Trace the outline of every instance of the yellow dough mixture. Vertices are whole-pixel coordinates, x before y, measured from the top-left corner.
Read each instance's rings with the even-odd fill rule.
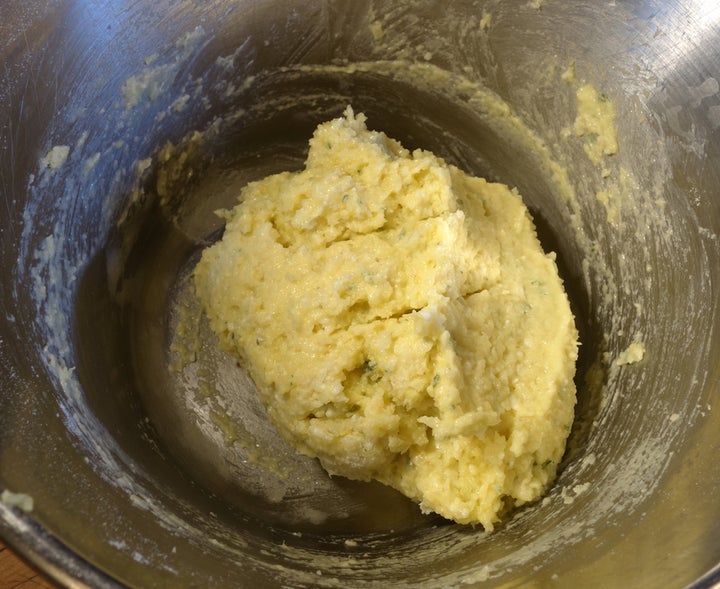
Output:
[[[330,474],[385,483],[420,503],[424,512],[435,512],[461,523],[480,523],[489,531],[507,509],[537,499],[555,476],[574,417],[577,331],[553,255],[543,253],[528,212],[516,190],[469,176],[425,150],[407,151],[396,141],[366,128],[365,117],[347,108],[345,116],[320,125],[311,140],[304,171],[281,173],[247,185],[236,207],[224,213],[227,223],[223,239],[203,252],[195,271],[195,288],[223,349],[237,356],[251,374],[278,430],[301,452],[317,458]]]

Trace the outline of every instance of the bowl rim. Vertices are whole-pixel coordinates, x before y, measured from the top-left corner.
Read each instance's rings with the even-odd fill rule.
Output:
[[[31,566],[61,586],[76,589],[127,589],[126,585],[109,576],[90,562],[78,554],[43,527],[35,518],[23,512],[18,508],[0,504],[0,538],[14,553]]]

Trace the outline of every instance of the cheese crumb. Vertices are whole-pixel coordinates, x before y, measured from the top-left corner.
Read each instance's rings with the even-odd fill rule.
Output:
[[[32,496],[24,493],[15,493],[5,489],[0,494],[0,501],[5,505],[12,507],[16,507],[26,512],[31,512],[34,508],[34,500]]]
[[[645,351],[645,345],[641,342],[636,342],[631,344],[622,352],[618,356],[615,362],[617,366],[620,366],[632,364],[639,362],[644,359]]]
[[[66,162],[68,158],[70,150],[70,147],[66,145],[58,145],[51,148],[51,149],[41,161],[42,168],[57,169],[63,166]]]

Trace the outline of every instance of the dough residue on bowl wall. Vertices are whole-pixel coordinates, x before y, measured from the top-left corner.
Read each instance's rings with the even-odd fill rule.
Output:
[[[0,495],[0,501],[5,505],[12,507],[16,507],[26,512],[31,512],[34,508],[34,500],[32,496],[26,493],[13,492],[5,488]]]

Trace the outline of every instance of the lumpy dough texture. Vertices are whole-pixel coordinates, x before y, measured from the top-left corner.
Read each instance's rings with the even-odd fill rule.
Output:
[[[223,213],[227,221],[223,239],[204,251],[195,271],[195,288],[223,348],[238,357],[249,370],[278,430],[301,452],[317,458],[330,474],[385,483],[420,503],[423,512],[435,512],[461,523],[479,523],[490,531],[506,509],[538,498],[555,476],[573,420],[575,395],[574,378],[578,334],[553,255],[544,254],[528,212],[516,190],[467,175],[425,150],[407,151],[396,141],[366,128],[364,116],[347,109],[345,116],[320,125],[311,140],[305,170],[274,175],[244,187],[236,207]]]

